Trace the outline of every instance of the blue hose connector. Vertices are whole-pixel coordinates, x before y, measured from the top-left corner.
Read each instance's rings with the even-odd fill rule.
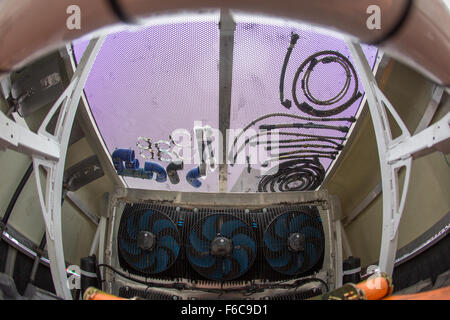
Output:
[[[191,185],[196,188],[199,188],[202,184],[202,183],[199,179],[201,176],[199,167],[195,167],[197,168],[194,168],[189,171],[188,172],[186,176],[186,181]]]
[[[135,158],[135,154],[134,150],[130,149],[116,149],[112,154],[112,158],[114,166],[117,172],[120,173],[124,170],[124,162],[128,163],[127,162],[131,163],[134,162]]]
[[[157,175],[155,180],[162,183],[167,181],[167,175],[166,170],[162,166],[157,163],[151,162],[145,162],[144,169],[145,172],[151,172],[151,173],[155,172]]]
[[[125,168],[128,169],[134,170],[139,169],[139,163],[138,159],[134,159],[134,161],[130,162],[125,162]]]

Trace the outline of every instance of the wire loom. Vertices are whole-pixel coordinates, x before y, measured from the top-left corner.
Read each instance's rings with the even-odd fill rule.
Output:
[[[280,131],[277,135],[284,136],[300,137],[303,139],[281,139],[277,141],[265,142],[257,141],[261,136],[270,135],[271,130],[276,129],[296,129],[301,128],[312,129],[324,129],[333,130],[341,132],[347,132],[349,127],[343,126],[331,126],[315,123],[313,122],[344,121],[352,123],[356,121],[354,117],[346,118],[314,118],[282,113],[274,113],[259,117],[247,125],[235,138],[232,145],[232,149],[228,156],[231,167],[236,161],[239,153],[242,152],[247,145],[258,145],[268,143],[266,150],[297,148],[295,151],[281,152],[277,154],[261,165],[264,167],[268,166],[270,162],[279,161],[286,161],[268,171],[261,179],[258,185],[258,192],[273,192],[306,191],[314,190],[319,187],[325,177],[325,169],[319,159],[324,158],[335,159],[339,151],[343,149],[343,142],[346,138],[338,137]],[[284,117],[299,120],[309,121],[306,124],[300,123],[274,125],[263,125],[259,126],[259,133],[248,138],[238,147],[238,141],[249,128],[266,119],[275,117]],[[292,144],[302,142],[318,142],[324,144],[311,143],[307,144],[293,145]],[[280,146],[275,148],[270,145],[271,142],[277,142]]]
[[[300,123],[269,125],[262,125],[259,129],[269,131],[274,129],[297,128],[309,129],[313,128],[334,130],[347,133],[349,128],[345,127],[329,126],[316,123],[326,121],[342,121],[355,122],[357,119],[335,118],[330,117],[341,113],[355,103],[362,95],[358,88],[359,80],[354,67],[347,57],[336,51],[327,50],[318,52],[310,56],[300,65],[295,74],[292,86],[293,101],[299,110],[318,118],[310,118],[290,115],[294,118],[311,121],[307,123]],[[276,141],[281,145],[276,149],[284,149],[292,148],[296,151],[279,153],[262,165],[266,167],[270,161],[285,161],[270,170],[261,179],[258,185],[258,192],[270,192],[307,191],[317,189],[324,180],[326,172],[319,158],[329,158],[334,160],[343,147],[342,143],[345,138],[338,143],[331,137],[326,137],[318,135],[311,135],[309,139],[283,140]],[[335,63],[342,67],[346,75],[344,85],[336,95],[326,100],[322,100],[314,96],[311,91],[310,84],[311,75],[317,65]],[[290,45],[287,50],[280,77],[280,103],[289,110],[293,103],[288,99],[284,100],[284,83],[287,67],[293,50],[300,36],[292,32]],[[300,102],[297,96],[298,83],[300,79],[304,97],[313,105],[305,101]],[[295,142],[317,142],[328,143],[326,144],[310,144],[288,145]],[[250,137],[239,149],[238,153],[254,138]],[[332,106],[325,110],[318,109],[312,105],[322,106]],[[354,79],[354,88],[350,98],[348,94]],[[251,125],[263,118],[263,116],[254,121]],[[295,133],[282,133],[286,135],[295,135]],[[275,149],[269,146],[265,150]],[[345,96],[349,98],[343,102]],[[233,159],[236,160],[237,153]]]
[[[258,185],[258,192],[278,192],[314,190],[320,186],[325,176],[325,169],[316,156],[314,159],[303,158],[287,161],[282,163],[277,167],[271,169],[267,174],[263,176]],[[273,170],[278,172],[270,172]]]
[[[358,78],[355,69],[347,57],[336,51],[321,51],[307,58],[300,66],[295,75],[292,88],[294,102],[300,110],[308,114],[318,117],[329,117],[341,113],[349,107],[362,96],[358,89]],[[344,85],[337,95],[327,100],[320,100],[313,96],[310,89],[309,82],[311,74],[314,69],[319,63],[326,64],[333,63],[337,63],[342,66],[346,73],[346,80]],[[355,83],[354,90],[350,98],[345,102],[331,109],[325,110],[319,110],[305,102],[300,103],[297,96],[297,92],[298,82],[300,75],[308,64],[309,65],[305,72],[301,82],[301,88],[306,98],[311,102],[317,105],[326,106],[330,106],[341,102],[347,94],[350,88],[352,78],[355,79]]]

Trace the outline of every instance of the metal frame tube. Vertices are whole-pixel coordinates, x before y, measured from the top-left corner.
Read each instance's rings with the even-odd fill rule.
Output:
[[[75,73],[70,84],[61,96],[50,110],[38,131],[38,135],[52,141],[60,147],[61,153],[58,161],[52,161],[37,154],[32,155],[33,161],[34,173],[42,212],[46,227],[47,245],[51,271],[54,284],[57,295],[65,299],[71,300],[72,296],[69,290],[67,278],[62,239],[61,214],[62,207],[61,203],[63,187],[62,185],[64,172],[65,160],[72,126],[83,89],[91,68],[100,49],[106,37],[103,37],[91,40]],[[49,122],[59,109],[58,120],[54,134],[50,134],[46,129]],[[45,194],[41,182],[41,166],[46,171]]]

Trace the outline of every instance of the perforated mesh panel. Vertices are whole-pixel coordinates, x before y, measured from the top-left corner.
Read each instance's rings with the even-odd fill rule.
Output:
[[[145,160],[139,156],[139,149],[135,146],[139,136],[149,137],[155,142],[159,140],[167,140],[174,129],[185,128],[191,132],[196,120],[216,128],[218,124],[219,42],[218,15],[209,15],[201,22],[171,23],[147,27],[135,32],[125,31],[109,35],[97,57],[86,84],[85,90],[93,115],[108,149],[111,153],[117,148],[133,148],[142,166]],[[185,181],[186,172],[196,165],[186,165],[180,175],[180,181],[178,185],[134,178],[125,178],[128,185],[134,188],[155,189],[181,191],[197,191]],[[218,192],[218,177],[217,172],[209,175],[208,180],[200,191]],[[74,42],[74,52],[78,62],[88,43],[88,41]],[[167,163],[155,160],[165,167]]]
[[[274,113],[287,113],[293,115],[308,117],[312,116],[298,109],[293,102],[290,110],[281,105],[279,92],[280,76],[287,49],[291,40],[291,33],[297,33],[300,37],[290,57],[284,82],[284,98],[293,101],[292,89],[295,74],[300,65],[310,56],[320,51],[331,50],[340,53],[346,57],[353,63],[350,53],[344,41],[329,35],[317,32],[313,27],[284,24],[280,25],[269,24],[264,18],[252,18],[242,15],[236,15],[237,26],[235,36],[232,102],[230,127],[235,129],[244,127],[258,117]],[[345,70],[339,65],[335,63],[328,64],[318,64],[311,73],[310,82],[311,92],[316,98],[325,100],[337,95],[344,85],[347,77]],[[280,129],[280,132],[346,138],[346,133],[335,130],[323,129]],[[267,124],[306,123],[311,122],[282,117],[272,117],[262,121],[250,128],[257,130],[259,126]],[[246,165],[237,165],[229,168],[228,189],[232,190],[241,174],[246,169]],[[361,103],[362,97],[342,112],[329,118],[347,118],[356,116]],[[376,59],[377,48],[363,45],[363,49],[370,64],[373,68]],[[331,126],[343,126],[350,127],[351,123],[347,121],[314,122]],[[287,145],[309,144],[334,146],[333,144],[317,141],[291,143]],[[307,101],[302,92],[300,79],[297,84],[297,95],[299,101]],[[333,160],[325,157],[319,159],[325,170],[329,168]],[[354,79],[350,84],[347,94],[343,97],[343,101],[348,100],[355,87]],[[255,184],[239,188],[243,191],[257,191],[259,187]],[[319,150],[323,152],[330,152],[334,149],[323,149],[317,148],[305,148],[305,150]],[[308,137],[280,136],[279,139],[299,139]],[[287,153],[300,150],[287,148],[279,151]],[[358,85],[360,93],[365,93],[360,79]],[[326,110],[330,107],[313,105],[320,110]],[[343,140],[333,140],[340,145]],[[331,106],[335,107],[338,103]]]
[[[87,82],[85,90],[93,115],[108,149],[111,153],[117,148],[133,148],[142,165],[145,160],[140,155],[136,143],[139,136],[149,137],[154,141],[167,140],[174,129],[187,129],[194,137],[193,126],[196,121],[218,129],[219,119],[219,50],[220,46],[219,13],[215,12],[183,23],[168,20],[163,24],[149,26],[133,31],[123,31],[108,36],[97,58]],[[314,28],[285,21],[277,22],[237,14],[234,45],[230,129],[240,129],[256,118],[266,114],[279,113],[312,117],[293,104],[290,110],[281,105],[279,89],[280,75],[292,32],[299,34],[300,38],[292,53],[286,72],[284,93],[285,99],[293,100],[292,93],[293,80],[298,67],[312,54],[325,50],[336,51],[353,62],[344,41],[328,34],[319,33]],[[339,94],[345,83],[348,71],[337,63],[318,63],[310,74],[309,81],[310,94],[317,99],[327,100]],[[199,189],[194,188],[185,181],[186,172],[198,165],[189,163],[179,174],[181,182],[177,185],[135,178],[125,178],[128,186],[133,188],[212,192],[218,192],[218,172],[208,172],[208,176]],[[246,165],[242,165],[229,166],[227,191],[258,191],[258,185],[254,181],[233,189],[241,174],[246,171]],[[322,141],[311,141],[303,143],[316,144],[316,148],[308,147],[304,151],[318,150],[324,154],[335,153],[332,157],[320,157],[319,160],[326,172],[340,151],[335,149],[335,144]],[[326,136],[345,138],[347,133],[336,130],[316,128],[296,128],[280,130],[289,133]],[[331,118],[347,118],[356,116],[363,97],[358,97],[349,107]],[[304,121],[280,117],[272,117],[255,126],[285,123],[309,123]],[[75,57],[79,61],[87,44],[86,39],[73,42]],[[372,68],[376,60],[377,48],[363,45],[363,49]],[[301,88],[302,72],[296,87],[300,102],[307,101]],[[347,121],[327,121],[324,125],[350,127],[351,123]],[[340,104],[351,97],[356,83],[354,78]],[[299,147],[279,149],[280,153],[299,151]],[[336,107],[337,103],[330,106],[313,106],[318,110],[326,110]],[[358,90],[363,95],[362,83],[358,81]],[[343,140],[335,139],[336,144],[342,144]],[[291,135],[280,138],[295,139]],[[259,162],[253,168],[261,169]],[[160,162],[164,167],[168,163]]]

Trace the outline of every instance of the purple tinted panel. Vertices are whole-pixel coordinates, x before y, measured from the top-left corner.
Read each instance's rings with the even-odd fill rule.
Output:
[[[136,142],[140,136],[151,138],[154,143],[159,140],[168,140],[173,130],[182,128],[188,130],[194,138],[193,127],[197,121],[217,129],[219,125],[219,51],[220,41],[217,17],[207,21],[166,24],[147,27],[135,32],[119,32],[108,36],[97,58],[84,88],[96,123],[110,153],[117,148],[133,148],[142,166],[146,160],[141,157]],[[256,118],[269,113],[286,113],[307,116],[294,105],[288,110],[279,103],[279,83],[281,70],[292,31],[298,33],[301,37],[293,51],[286,73],[284,96],[292,101],[292,84],[295,73],[302,62],[313,53],[324,50],[338,51],[347,57],[351,55],[342,40],[307,29],[297,29],[287,26],[237,21],[234,49],[232,95],[230,129],[241,129]],[[310,76],[311,93],[318,99],[327,99],[339,93],[346,79],[346,72],[339,64],[318,64]],[[195,189],[185,181],[186,172],[197,165],[189,164],[180,173],[180,183],[176,185],[134,178],[124,178],[130,188],[185,191],[218,192],[218,172],[209,172],[201,188]],[[346,137],[345,133],[333,130],[315,129],[286,129],[291,132]],[[229,167],[228,188],[229,192],[242,172],[246,170],[245,164]],[[351,117],[356,115],[362,99],[360,98],[347,109],[334,117]],[[86,41],[79,40],[73,43],[75,58],[79,61],[87,45]],[[257,129],[260,124],[306,122],[287,118],[278,117],[266,120],[252,128]],[[362,46],[372,68],[376,59],[377,47]],[[350,126],[349,122],[334,121],[323,124],[341,126]],[[321,162],[327,170],[333,160],[322,158]],[[257,186],[253,184],[240,189],[244,191],[255,191]],[[304,100],[299,80],[298,100]],[[354,90],[354,80],[350,85],[349,92]],[[152,160],[166,166],[167,162]],[[359,91],[364,93],[360,80]],[[351,93],[344,97],[344,102]]]
[[[273,113],[284,113],[312,117],[298,109],[292,100],[292,87],[295,74],[303,61],[316,52],[328,50],[336,51],[347,57],[353,63],[344,41],[330,36],[308,30],[257,23],[242,22],[237,24],[235,35],[233,80],[230,128],[243,128],[260,116]],[[337,95],[345,83],[347,77],[344,69],[336,63],[317,65],[311,74],[310,81],[311,92],[316,98],[326,100]],[[280,76],[286,52],[291,40],[291,31],[299,34],[300,38],[291,55],[286,72],[284,91],[284,98],[292,101],[292,107],[288,109],[281,105],[279,92]],[[346,133],[334,130],[322,129],[283,129],[279,131],[327,136],[345,137]],[[309,122],[285,117],[274,117],[262,121],[251,127],[256,131],[261,124],[271,124],[304,123]],[[232,190],[241,173],[246,171],[246,165],[237,164],[229,169],[228,190]],[[346,118],[356,116],[362,100],[362,96],[346,110],[332,117]],[[368,46],[362,46],[372,68],[376,60],[377,48]],[[326,125],[350,127],[351,123],[344,121],[321,122]],[[301,88],[301,76],[297,84],[297,95],[299,102],[306,101]],[[348,92],[341,101],[346,101],[353,94],[355,83],[353,79]],[[326,158],[319,159],[327,171],[333,160]],[[253,184],[243,188],[237,188],[243,191],[257,191],[257,186]],[[361,81],[358,81],[359,91],[364,94]],[[280,136],[280,139],[299,139],[294,137]],[[331,107],[316,106],[320,110],[327,110]],[[289,152],[295,149],[280,149],[281,152]],[[310,142],[316,144],[324,144],[315,142]]]
[[[192,132],[195,120],[218,128],[218,95],[219,30],[215,21],[151,26],[137,32],[119,32],[108,36],[96,60],[85,86],[86,95],[96,123],[110,153],[117,148],[133,148],[142,168],[145,161],[139,154],[139,150],[136,146],[137,139],[141,136],[151,138],[154,143],[160,140],[167,140],[174,129],[185,128]],[[148,180],[125,177],[128,187],[136,188],[184,191],[214,192],[218,190],[218,177],[217,172],[209,174],[208,178],[198,190],[189,185],[185,180],[186,172],[196,165],[185,165],[184,170],[179,172],[180,183],[176,185]],[[74,51],[77,62],[81,59],[82,54],[86,47],[87,42],[74,42]],[[166,167],[166,162],[155,161]]]

